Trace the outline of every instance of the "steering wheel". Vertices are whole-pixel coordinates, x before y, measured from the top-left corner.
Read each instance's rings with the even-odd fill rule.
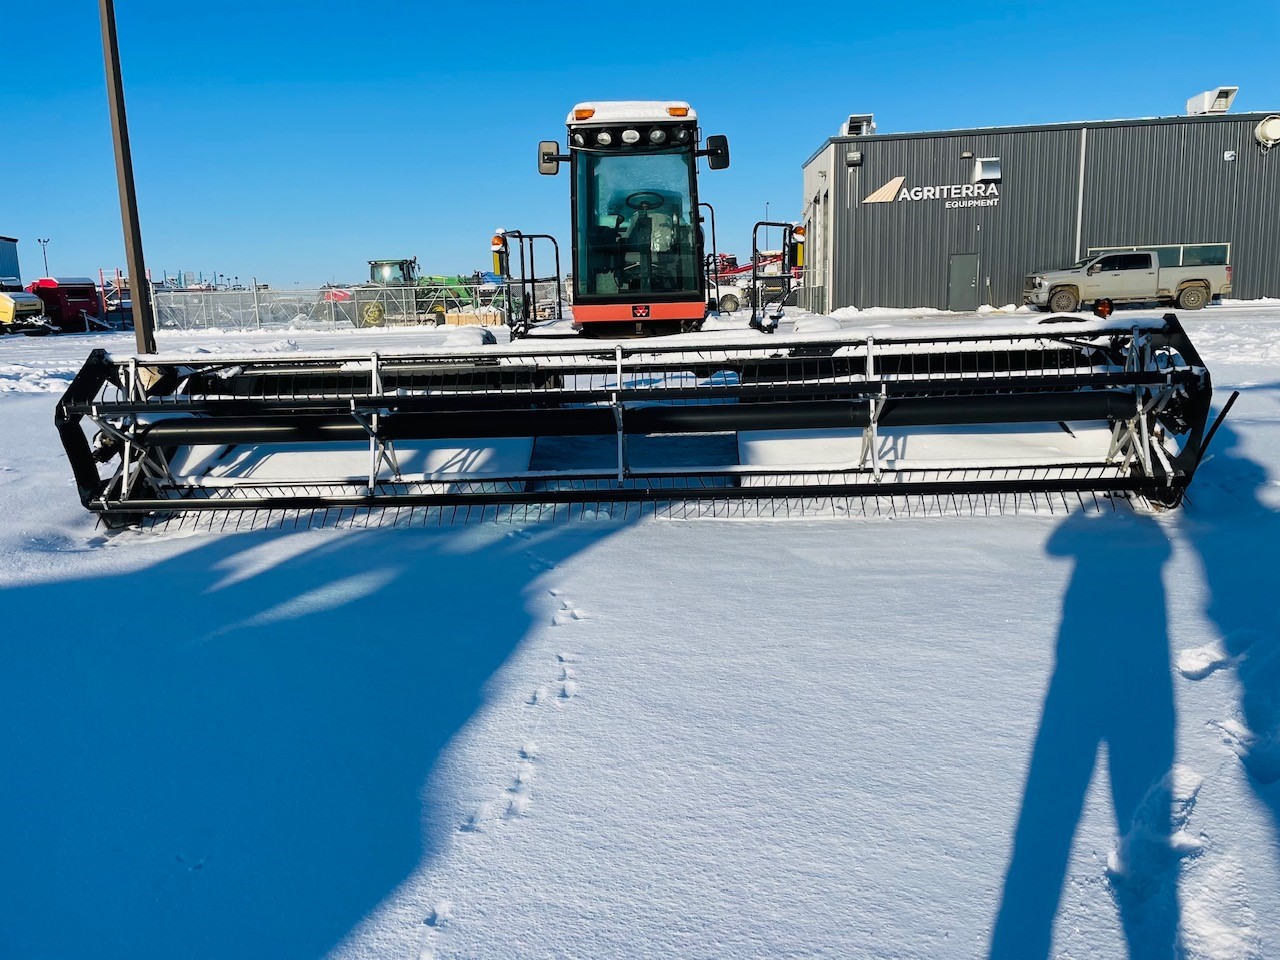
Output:
[[[666,199],[662,194],[652,191],[639,191],[629,195],[625,199],[625,205],[631,209],[644,212],[658,209],[664,206]],[[651,198],[656,199],[656,202],[651,202]]]

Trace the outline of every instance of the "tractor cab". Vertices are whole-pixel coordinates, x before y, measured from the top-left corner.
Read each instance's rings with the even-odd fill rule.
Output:
[[[725,137],[708,137],[706,149],[700,149],[697,114],[686,102],[581,102],[567,115],[568,155],[560,155],[558,143],[549,141],[539,144],[539,172],[557,174],[560,162],[569,161],[571,173],[574,324],[583,329],[596,325],[634,325],[636,329],[689,329],[698,326],[706,315],[705,245],[700,223],[696,158],[706,156],[712,170],[729,166],[728,146]]]
[[[413,285],[417,279],[417,258],[409,260],[374,260],[368,261],[370,269],[370,283],[391,286]]]

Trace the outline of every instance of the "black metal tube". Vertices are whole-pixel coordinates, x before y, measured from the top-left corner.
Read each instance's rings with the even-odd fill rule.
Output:
[[[935,426],[1114,420],[1133,415],[1134,396],[1119,390],[1080,393],[888,399],[877,422],[881,427]],[[622,432],[633,435],[730,432],[759,430],[864,428],[871,422],[869,401],[828,400],[721,404],[658,405],[624,408]],[[611,406],[386,414],[378,417],[377,435],[384,440],[460,439],[517,436],[601,436],[614,434],[617,428]],[[165,418],[143,429],[140,440],[149,446],[313,443],[366,441],[369,433],[354,417],[337,414],[275,415],[270,416]]]

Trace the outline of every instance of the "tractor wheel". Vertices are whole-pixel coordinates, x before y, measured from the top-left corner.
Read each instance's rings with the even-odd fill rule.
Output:
[[[737,310],[740,306],[740,302],[737,296],[733,294],[725,294],[719,299],[718,306],[720,312],[725,313],[731,313]]]
[[[363,306],[359,312],[360,327],[378,327],[384,325],[386,312],[382,302],[374,301]]]
[[[1187,286],[1179,292],[1176,302],[1179,309],[1196,310],[1203,308],[1207,303],[1209,298],[1207,289],[1200,285]]]
[[[1052,312],[1059,313],[1069,313],[1074,312],[1080,307],[1080,299],[1074,290],[1070,288],[1060,288],[1053,291],[1049,300],[1049,306]]]

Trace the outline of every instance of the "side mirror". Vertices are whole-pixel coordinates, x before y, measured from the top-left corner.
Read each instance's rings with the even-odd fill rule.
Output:
[[[1087,272],[1088,275],[1093,275],[1098,273],[1101,269],[1101,264],[1095,263],[1088,267]]]
[[[560,155],[559,144],[554,141],[541,141],[538,148],[538,172],[543,175],[556,175],[559,169]]]
[[[709,168],[713,170],[726,169],[730,164],[730,157],[727,137],[723,135],[715,135],[707,137],[705,155],[707,156]]]

